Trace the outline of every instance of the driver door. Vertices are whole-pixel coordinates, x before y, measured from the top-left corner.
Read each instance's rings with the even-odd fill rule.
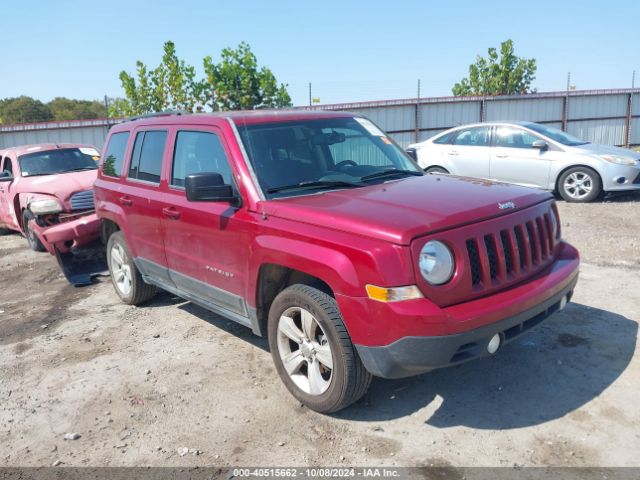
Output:
[[[549,175],[552,158],[554,154],[551,147],[545,149],[534,148],[533,143],[543,139],[518,127],[507,126],[497,126],[495,134],[495,145],[492,149],[491,158],[491,179],[531,187],[547,189],[549,185]]]
[[[18,225],[13,206],[11,195],[11,190],[14,184],[14,180],[7,182],[0,182],[0,223],[14,229],[18,228]],[[11,158],[7,156],[2,157],[4,158],[0,158],[0,173],[8,173],[15,176],[15,170]]]

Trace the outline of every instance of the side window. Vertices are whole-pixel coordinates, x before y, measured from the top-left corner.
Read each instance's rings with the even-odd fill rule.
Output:
[[[112,135],[109,141],[103,163],[103,173],[108,176],[119,177],[122,173],[122,169],[124,161],[124,155],[129,137],[129,132],[120,132]]]
[[[498,127],[496,130],[496,139],[495,144],[497,147],[518,148],[533,148],[532,146],[535,141],[539,140],[539,138],[521,129],[509,127]]]
[[[451,139],[457,134],[457,132],[453,132],[441,136],[433,141],[433,143],[438,144],[449,144],[451,143]]]
[[[171,185],[184,188],[184,181],[187,175],[195,173],[208,172],[221,174],[226,184],[232,184],[232,175],[227,157],[217,135],[209,132],[189,131],[179,131],[176,140],[172,170]]]
[[[453,140],[453,144],[461,146],[489,146],[489,127],[476,127],[459,131]]]
[[[0,173],[2,173],[6,172],[12,175],[13,177],[13,171],[11,159],[8,157],[4,157],[0,171]]]
[[[167,131],[153,130],[137,133],[131,160],[128,177],[131,178],[154,183],[159,184],[161,173],[163,156],[167,135]]]

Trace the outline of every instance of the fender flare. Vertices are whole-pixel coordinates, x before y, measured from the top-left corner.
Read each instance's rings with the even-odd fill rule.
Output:
[[[312,244],[306,241],[287,238],[271,235],[262,235],[255,238],[250,251],[257,253],[250,256],[246,298],[252,303],[256,302],[258,291],[258,279],[261,265],[273,264],[300,271],[323,281],[337,294],[356,296],[363,295],[363,286],[356,269],[349,257],[343,253],[325,246]]]

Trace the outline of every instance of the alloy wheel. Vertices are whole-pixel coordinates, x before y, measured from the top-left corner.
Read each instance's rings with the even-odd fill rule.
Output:
[[[278,351],[285,370],[291,379],[300,390],[311,395],[320,395],[327,391],[333,378],[333,356],[328,339],[317,320],[310,312],[300,307],[290,307],[281,315],[278,323],[277,338]]]
[[[117,243],[113,245],[110,253],[111,259],[111,273],[116,287],[122,295],[129,295],[132,288],[132,274],[131,269],[125,260],[126,254],[123,247]]]
[[[566,177],[563,186],[566,193],[572,198],[579,200],[584,198],[590,194],[593,188],[593,181],[590,175],[585,172],[578,171],[572,173]]]

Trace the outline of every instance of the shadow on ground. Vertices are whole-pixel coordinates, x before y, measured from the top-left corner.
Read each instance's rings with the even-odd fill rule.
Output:
[[[334,417],[358,421],[385,421],[407,416],[431,405],[425,412],[425,423],[442,428],[461,426],[483,429],[510,429],[540,424],[563,416],[580,407],[599,395],[620,376],[631,360],[635,351],[638,326],[636,322],[614,313],[573,303],[542,325],[500,350],[495,356],[436,371],[416,377],[398,380],[374,379],[367,395],[354,405],[336,414]],[[249,329],[170,294],[161,294],[146,306],[157,307],[173,305],[266,351],[268,347],[266,339],[255,336]]]
[[[199,318],[205,321],[213,326],[225,331],[265,351],[269,351],[267,339],[256,335],[248,328],[233,321],[167,292],[161,292],[153,299],[141,307],[146,308],[154,308],[170,306],[174,306]]]
[[[459,426],[483,429],[508,429],[535,425],[559,418],[580,407],[599,395],[619,377],[631,360],[635,352],[638,324],[620,315],[578,304],[571,304],[562,312],[557,314],[542,325],[502,349],[493,357],[474,361],[452,368],[439,370],[417,377],[400,380],[375,379],[365,399],[336,415],[340,418],[362,421],[381,421],[406,416],[433,404],[425,413],[425,423],[440,428]]]

